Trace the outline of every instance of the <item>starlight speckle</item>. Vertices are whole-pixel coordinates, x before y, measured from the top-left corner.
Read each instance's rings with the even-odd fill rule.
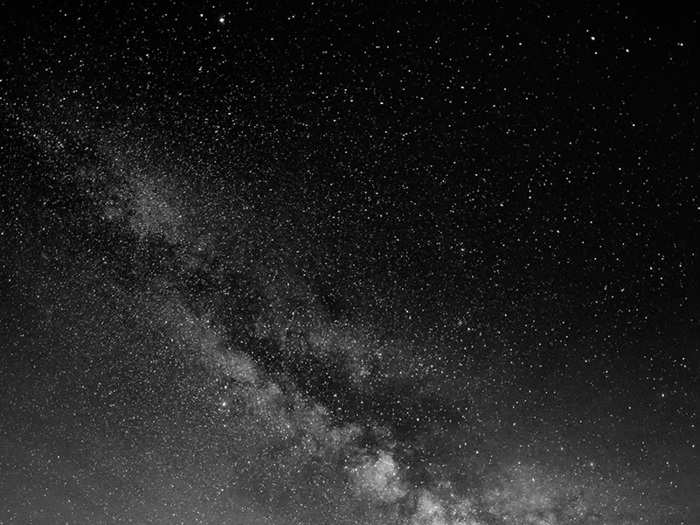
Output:
[[[0,357],[0,523],[319,525],[655,525],[700,523],[697,441],[698,299],[696,138],[695,15],[669,6],[433,3],[373,4],[143,3],[129,1],[14,7],[0,19],[3,66],[0,76]]]

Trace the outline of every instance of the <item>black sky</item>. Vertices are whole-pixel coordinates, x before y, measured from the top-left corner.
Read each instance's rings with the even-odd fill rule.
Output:
[[[334,4],[293,8],[264,3],[60,3],[5,5],[1,17],[2,273],[0,491],[1,523],[295,523],[430,524],[696,523],[700,519],[698,437],[698,165],[697,11],[671,4],[646,9],[627,2],[579,5],[475,3]]]

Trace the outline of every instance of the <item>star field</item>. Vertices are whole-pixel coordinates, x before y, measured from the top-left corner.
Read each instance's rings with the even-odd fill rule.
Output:
[[[483,525],[692,524],[700,520],[698,308],[697,11],[673,5],[644,8],[627,2],[567,7],[554,4],[332,4],[98,2],[1,8],[0,139],[0,523]]]

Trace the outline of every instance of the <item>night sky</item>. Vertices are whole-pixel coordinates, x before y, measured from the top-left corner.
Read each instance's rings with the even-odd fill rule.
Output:
[[[700,525],[700,274],[698,12],[675,4],[527,2],[264,3],[114,2],[2,2],[0,21],[0,524],[467,525]]]

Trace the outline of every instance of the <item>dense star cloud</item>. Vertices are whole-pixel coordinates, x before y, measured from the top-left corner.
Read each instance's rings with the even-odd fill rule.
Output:
[[[696,498],[700,475],[697,447],[698,366],[697,295],[696,80],[690,73],[696,54],[696,14],[661,19],[623,4],[567,14],[555,6],[313,6],[297,10],[257,4],[145,4],[10,8],[3,18],[2,139],[1,293],[0,523],[120,523],[444,525],[688,524],[700,519]]]

